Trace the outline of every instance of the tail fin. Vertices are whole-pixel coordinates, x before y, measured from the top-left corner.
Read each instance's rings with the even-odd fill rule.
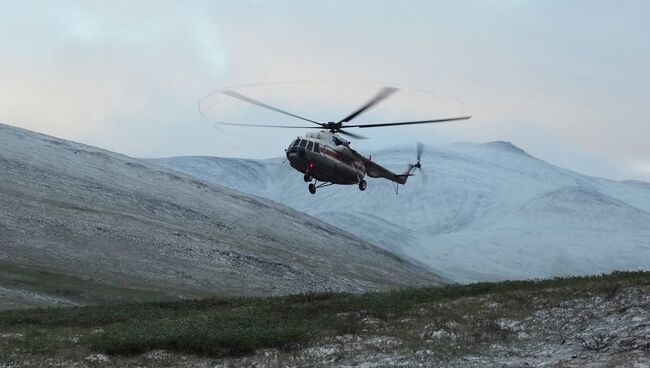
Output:
[[[407,169],[404,173],[400,175],[396,175],[394,181],[400,184],[405,184],[409,176],[413,176],[412,172],[416,169],[421,169],[420,159],[424,148],[423,144],[419,141],[417,144],[417,163],[413,164],[409,164]]]

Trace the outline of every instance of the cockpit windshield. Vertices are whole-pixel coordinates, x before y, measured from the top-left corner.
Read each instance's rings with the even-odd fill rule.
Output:
[[[319,143],[306,140],[302,139],[295,139],[290,145],[288,151],[291,152],[297,152],[299,147],[300,148],[304,148],[304,149],[316,152],[320,152],[320,147]]]

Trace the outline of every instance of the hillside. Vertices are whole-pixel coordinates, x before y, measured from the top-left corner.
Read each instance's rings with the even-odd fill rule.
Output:
[[[146,300],[207,295],[274,295],[311,291],[370,291],[406,285],[438,283],[440,278],[373,245],[314,218],[264,199],[254,197],[112,152],[0,124],[0,309],[20,306],[71,305],[120,300]]]
[[[557,167],[531,156],[509,142],[493,142],[482,144],[459,143],[426,148],[421,160],[427,177],[412,177],[396,196],[391,182],[370,178],[366,192],[360,192],[356,186],[335,186],[321,189],[316,195],[309,194],[301,176],[280,159],[250,160],[207,157],[176,157],[153,160],[157,164],[213,182],[266,198],[307,213],[403,256],[423,262],[450,279],[461,282],[591,274],[619,270],[647,269],[650,262],[650,184],[636,181],[617,182],[583,175]],[[396,147],[372,153],[373,160],[399,172],[415,158],[415,147]]]
[[[650,362],[650,273],[632,272],[590,277],[445,286],[437,288],[413,288],[387,292],[359,294],[334,293],[308,294],[269,298],[224,298],[155,303],[11,311],[0,312],[0,366],[21,367],[45,366],[108,367],[318,367],[345,366],[382,367],[394,366],[419,367],[646,367]]]

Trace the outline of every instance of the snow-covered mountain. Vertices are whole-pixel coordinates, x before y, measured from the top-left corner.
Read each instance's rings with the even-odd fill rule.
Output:
[[[403,285],[430,284],[440,279],[424,268],[403,260],[376,246],[312,217],[265,199],[255,197],[116,153],[0,124],[0,264],[28,265],[116,284],[162,289],[179,294],[189,290],[232,295],[279,294],[321,290],[364,291]]]
[[[267,198],[307,213],[377,244],[392,252],[422,262],[456,281],[490,280],[588,274],[620,270],[650,269],[650,184],[636,181],[619,182],[587,176],[557,167],[534,157],[508,142],[492,142],[483,144],[459,143],[426,149],[422,159],[426,177],[412,177],[396,196],[391,182],[369,178],[367,191],[361,193],[356,186],[334,186],[320,189],[315,195],[309,194],[301,176],[280,159],[252,160],[205,157],[176,157],[153,160],[158,164],[208,181]],[[415,159],[415,147],[395,147],[371,154],[374,161],[399,171]]]

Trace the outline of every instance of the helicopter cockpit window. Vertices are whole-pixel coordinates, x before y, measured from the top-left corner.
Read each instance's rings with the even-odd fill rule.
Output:
[[[320,152],[319,143],[315,142],[314,145],[313,150],[316,152]]]
[[[290,145],[288,149],[288,152],[295,152],[297,151],[297,147],[300,141],[300,139],[295,139]]]
[[[299,145],[300,148],[305,148],[307,144],[307,141],[305,140],[301,140],[300,144]]]
[[[306,147],[307,150],[312,150],[313,146],[313,142],[309,141]]]

